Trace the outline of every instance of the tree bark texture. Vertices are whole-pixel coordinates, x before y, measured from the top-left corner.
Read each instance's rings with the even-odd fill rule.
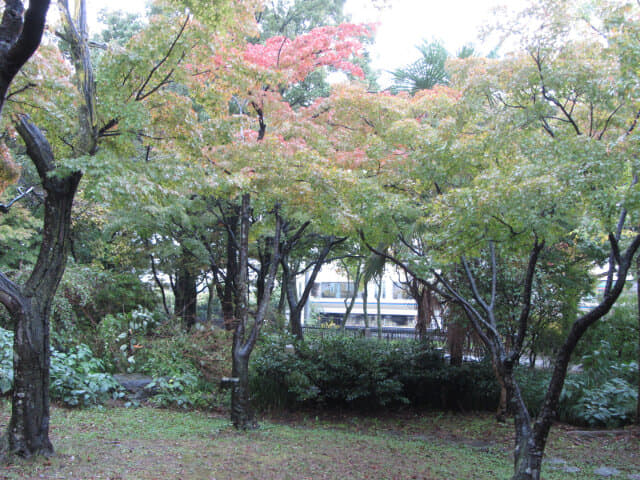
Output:
[[[236,290],[235,284],[238,271],[238,246],[236,240],[238,232],[238,225],[239,219],[235,214],[225,219],[227,231],[225,280],[223,284],[217,284],[218,297],[220,299],[224,328],[231,331],[235,328],[235,310],[236,298],[235,300]]]
[[[447,345],[450,356],[450,364],[453,365],[458,366],[462,365],[463,361],[464,345],[466,337],[466,327],[462,325],[462,321],[458,318],[453,318],[448,322],[447,329]],[[451,313],[454,309],[450,309]]]
[[[238,382],[234,384],[231,395],[231,421],[235,428],[241,430],[250,430],[258,427],[254,412],[251,406],[250,398],[249,379],[249,355],[240,352],[237,350],[233,352],[233,360],[232,373],[233,377],[238,379]]]
[[[289,307],[289,317],[291,334],[295,336],[298,340],[303,340],[303,331],[301,322],[302,310],[304,307],[304,303],[298,299],[296,283],[296,278],[286,269],[282,269],[287,272],[283,275],[284,284],[283,286],[286,290],[286,296]]]
[[[61,176],[49,175],[56,169],[51,148],[44,136],[25,116],[20,116],[17,128],[27,147],[27,153],[35,165],[46,193],[43,231],[39,255],[32,273],[23,287],[18,286],[0,273],[0,302],[6,306],[14,321],[14,380],[12,412],[8,430],[3,440],[4,454],[28,457],[39,454],[50,455],[54,451],[48,436],[49,424],[49,317],[54,296],[65,269],[70,243],[72,203],[81,177],[81,172],[74,172]]]
[[[184,261],[178,268],[176,275],[176,279],[174,291],[175,304],[174,309],[174,313],[181,321],[186,331],[188,331],[195,325],[197,310],[197,277],[190,269]]]
[[[83,100],[78,107],[79,120],[78,125],[79,130],[77,139],[75,143],[75,147],[79,155],[93,155],[97,152],[98,144],[98,125],[96,107],[96,84],[94,76],[88,42],[88,32],[87,23],[86,0],[76,1],[74,15],[70,12],[68,0],[57,0],[61,11],[65,18],[64,27],[64,38],[68,43],[71,50],[71,56],[76,73],[75,82],[83,96]]]

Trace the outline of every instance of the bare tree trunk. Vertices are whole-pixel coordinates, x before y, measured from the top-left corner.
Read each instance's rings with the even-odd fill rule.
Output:
[[[231,419],[232,423],[236,429],[245,430],[250,430],[258,427],[254,412],[251,406],[250,400],[249,377],[249,355],[241,353],[241,349],[234,349],[233,353],[232,372],[233,377],[239,380],[234,384],[231,394]]]
[[[407,282],[409,292],[417,305],[416,336],[421,340],[426,340],[428,327],[432,320],[435,319],[435,313],[437,300],[436,299],[433,291],[413,278],[410,282]]]
[[[227,236],[227,252],[225,278],[224,284],[217,286],[218,295],[220,300],[224,327],[228,330],[234,330],[235,314],[235,281],[238,271],[238,265],[236,239],[237,235],[238,217],[233,215],[225,220],[228,229]]]
[[[381,303],[383,283],[383,278],[382,274],[375,277],[377,286],[376,299],[376,318],[378,334],[378,338],[382,338],[382,324]]]
[[[639,367],[638,376],[638,393],[636,415],[636,424],[640,426],[640,255],[636,259],[636,292],[638,307],[638,356],[637,363]]]
[[[283,264],[283,271],[286,271],[283,287],[286,289],[286,296],[289,306],[289,318],[291,334],[295,336],[298,340],[303,340],[303,331],[301,323],[302,310],[305,303],[304,303],[298,299],[296,281],[295,277]]]
[[[49,325],[48,312],[43,312],[52,303],[45,300],[49,305],[33,305],[39,303],[34,299],[25,299],[27,304],[14,318],[16,325],[14,340],[14,383],[12,400],[12,413],[7,434],[6,453],[27,457],[38,455],[53,455],[53,447],[48,437],[50,416],[49,411]]]
[[[197,312],[197,278],[190,270],[187,259],[183,255],[181,264],[177,266],[176,279],[174,291],[174,297],[175,301],[174,308],[174,315],[180,319],[186,331],[189,331],[195,324]]]
[[[464,344],[466,334],[466,328],[461,323],[461,319],[457,318],[450,318],[447,327],[447,344],[450,356],[450,365],[460,366],[463,362]],[[450,308],[450,314],[457,310],[456,308]]]
[[[18,0],[6,0],[0,27],[0,114],[11,83],[22,67],[33,54],[39,46],[44,29],[47,12],[51,0],[30,0],[28,11],[24,12],[23,2]]]
[[[207,304],[206,321],[210,325],[213,321],[214,310],[216,295],[214,281],[212,281],[207,283],[208,297]]]
[[[251,206],[249,194],[243,194],[242,199],[242,204],[240,212],[240,234],[238,242],[234,245],[238,248],[238,268],[235,282],[236,290],[236,301],[232,355],[232,373],[237,380],[232,392],[231,419],[235,428],[244,430],[257,428],[255,416],[250,404],[249,377],[249,372],[248,368],[250,356],[254,348],[262,325],[266,316],[280,259],[280,244],[281,220],[276,210],[276,220],[275,233],[273,241],[271,259],[262,294],[258,301],[252,324],[249,326],[249,288],[248,281],[249,245],[249,232],[251,225]]]
[[[363,283],[363,317],[365,328],[368,329],[369,327],[368,303],[368,283],[365,278],[365,280]]]
[[[500,391],[499,402],[496,413],[496,419],[500,422],[505,422],[508,417],[508,394],[507,387],[502,377],[499,373],[495,362],[492,362],[495,374],[497,379],[500,386]]]
[[[344,300],[345,306],[345,312],[342,319],[341,326],[341,330],[344,330],[349,319],[357,298],[357,291],[355,291],[350,298]],[[354,290],[357,288],[355,286]]]
[[[49,144],[39,129],[32,124],[26,116],[21,116],[17,128],[27,147],[27,153],[36,166],[43,186],[46,192],[44,224],[39,255],[34,270],[24,286],[20,288],[0,273],[0,302],[6,306],[15,323],[14,349],[14,380],[12,414],[8,430],[2,442],[3,455],[16,454],[25,457],[41,454],[50,455],[54,451],[48,436],[49,426],[49,317],[54,296],[65,269],[70,243],[72,203],[81,177],[80,171],[58,176],[51,175],[55,170],[53,155]]]
[[[283,271],[283,289],[286,293],[286,299],[288,303],[290,315],[290,325],[291,333],[302,342],[303,338],[303,331],[301,323],[302,312],[307,303],[316,279],[330,252],[337,245],[343,242],[347,238],[337,238],[331,236],[324,239],[324,245],[313,261],[313,268],[306,278],[304,288],[299,297],[297,292],[296,277],[297,266],[292,267],[289,255],[293,248],[300,239],[309,222],[307,222],[300,227],[292,236],[283,243],[283,250],[281,258],[281,263]]]

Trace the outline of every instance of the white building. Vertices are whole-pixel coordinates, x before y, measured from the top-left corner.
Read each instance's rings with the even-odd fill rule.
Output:
[[[317,325],[329,323],[341,324],[344,314],[353,296],[354,283],[348,277],[345,271],[334,264],[324,266],[318,275],[312,289],[311,294],[304,311],[302,321],[303,325]],[[409,329],[415,328],[417,313],[417,305],[407,292],[406,288],[402,284],[402,279],[395,268],[386,268],[381,280],[380,311],[383,327],[403,327]],[[370,326],[375,327],[378,309],[378,282],[371,280],[368,285],[368,296],[366,300],[366,306]],[[364,317],[364,305],[363,290],[361,285],[346,326],[365,326]],[[302,292],[306,279],[301,277],[298,281],[298,290]]]

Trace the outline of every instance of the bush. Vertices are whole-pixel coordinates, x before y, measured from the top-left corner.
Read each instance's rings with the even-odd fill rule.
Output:
[[[293,340],[285,337],[267,336],[253,356],[251,367],[251,390],[257,405],[263,408],[276,408],[300,406],[348,406],[356,408],[367,408],[407,404],[416,406],[449,409],[481,409],[496,408],[498,393],[493,370],[486,364],[468,364],[458,367],[448,365],[440,352],[431,350],[419,342],[381,342],[376,339],[357,338],[341,336],[313,340],[296,345],[296,354],[287,352],[285,345]]]
[[[634,418],[637,402],[638,364],[634,361],[623,362],[618,354],[619,347],[607,340],[601,339],[597,348],[582,356],[581,361],[583,372],[568,377],[562,394],[559,415],[566,421],[577,424],[590,426],[615,427],[628,423]]]
[[[116,393],[121,389],[118,383],[110,374],[105,372],[103,361],[94,357],[90,349],[85,345],[81,344],[64,353],[53,350],[51,354],[50,383],[50,390],[51,398],[60,401],[68,406],[85,406],[99,404],[111,397],[112,393]]]
[[[113,395],[119,395],[120,386],[111,375],[105,372],[104,364],[101,360],[94,357],[90,349],[85,345],[79,345],[64,353],[52,349],[51,354],[50,381],[50,395],[53,400],[57,400],[68,406],[84,406],[102,403],[105,400]],[[13,340],[13,333],[7,330],[0,329],[0,381],[0,392],[5,395],[13,388],[13,367],[12,362]]]
[[[596,385],[591,385],[586,375],[580,374],[568,379],[562,394],[560,413],[561,419],[570,423],[595,427],[614,427],[621,426],[633,420],[637,401],[637,391],[626,381],[619,377],[614,377]]]
[[[138,351],[143,347],[147,335],[151,333],[156,324],[153,314],[141,306],[129,312],[112,315],[106,315],[98,326],[96,335],[94,339],[94,349],[105,361],[110,371],[115,372],[132,372],[137,370],[135,365]]]
[[[440,351],[432,350],[420,342],[403,341],[389,343],[371,339],[336,336],[312,339],[302,344],[296,344],[293,338],[270,335],[264,337],[252,359],[251,368],[251,390],[256,406],[263,408],[328,407],[345,406],[370,409],[376,407],[407,404],[421,408],[464,410],[496,410],[499,397],[499,389],[491,363],[466,363],[459,367],[448,365]],[[613,356],[604,341],[600,348],[583,357],[584,373],[568,375],[560,401],[558,420],[571,423],[592,426],[617,426],[628,422],[633,418],[637,397],[636,386],[638,371],[637,364],[610,361]],[[523,398],[533,416],[539,412],[551,375],[550,371],[523,367],[516,370],[516,376]],[[287,344],[295,345],[295,353],[285,348]]]
[[[230,375],[231,333],[216,327],[197,325],[191,333],[182,332],[179,326],[167,324],[157,328],[153,336],[145,338],[135,354],[134,371],[152,376],[155,380],[148,386],[160,392],[150,400],[161,406],[167,406],[209,408],[221,404],[224,400],[222,394],[218,391],[217,386],[221,377]]]
[[[0,394],[5,395],[12,389],[13,383],[13,333],[6,329],[0,328]]]
[[[154,296],[148,284],[141,282],[137,275],[130,273],[120,273],[105,269],[97,264],[80,264],[69,262],[54,301],[51,318],[52,332],[52,346],[62,350],[76,343],[85,343],[91,346],[94,352],[100,353],[100,345],[95,345],[94,340],[99,334],[97,330],[105,317],[116,317],[123,314],[129,315],[134,311],[151,309],[156,304]]]

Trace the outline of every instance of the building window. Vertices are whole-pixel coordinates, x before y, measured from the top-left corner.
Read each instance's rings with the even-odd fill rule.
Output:
[[[395,283],[393,284],[392,297],[394,299],[410,299],[411,297],[408,292],[408,290]]]
[[[323,298],[339,298],[340,290],[340,282],[322,282],[320,289],[320,296]]]
[[[312,287],[311,296],[318,298],[350,298],[353,294],[354,284],[351,282],[321,282],[313,284],[315,285]]]

